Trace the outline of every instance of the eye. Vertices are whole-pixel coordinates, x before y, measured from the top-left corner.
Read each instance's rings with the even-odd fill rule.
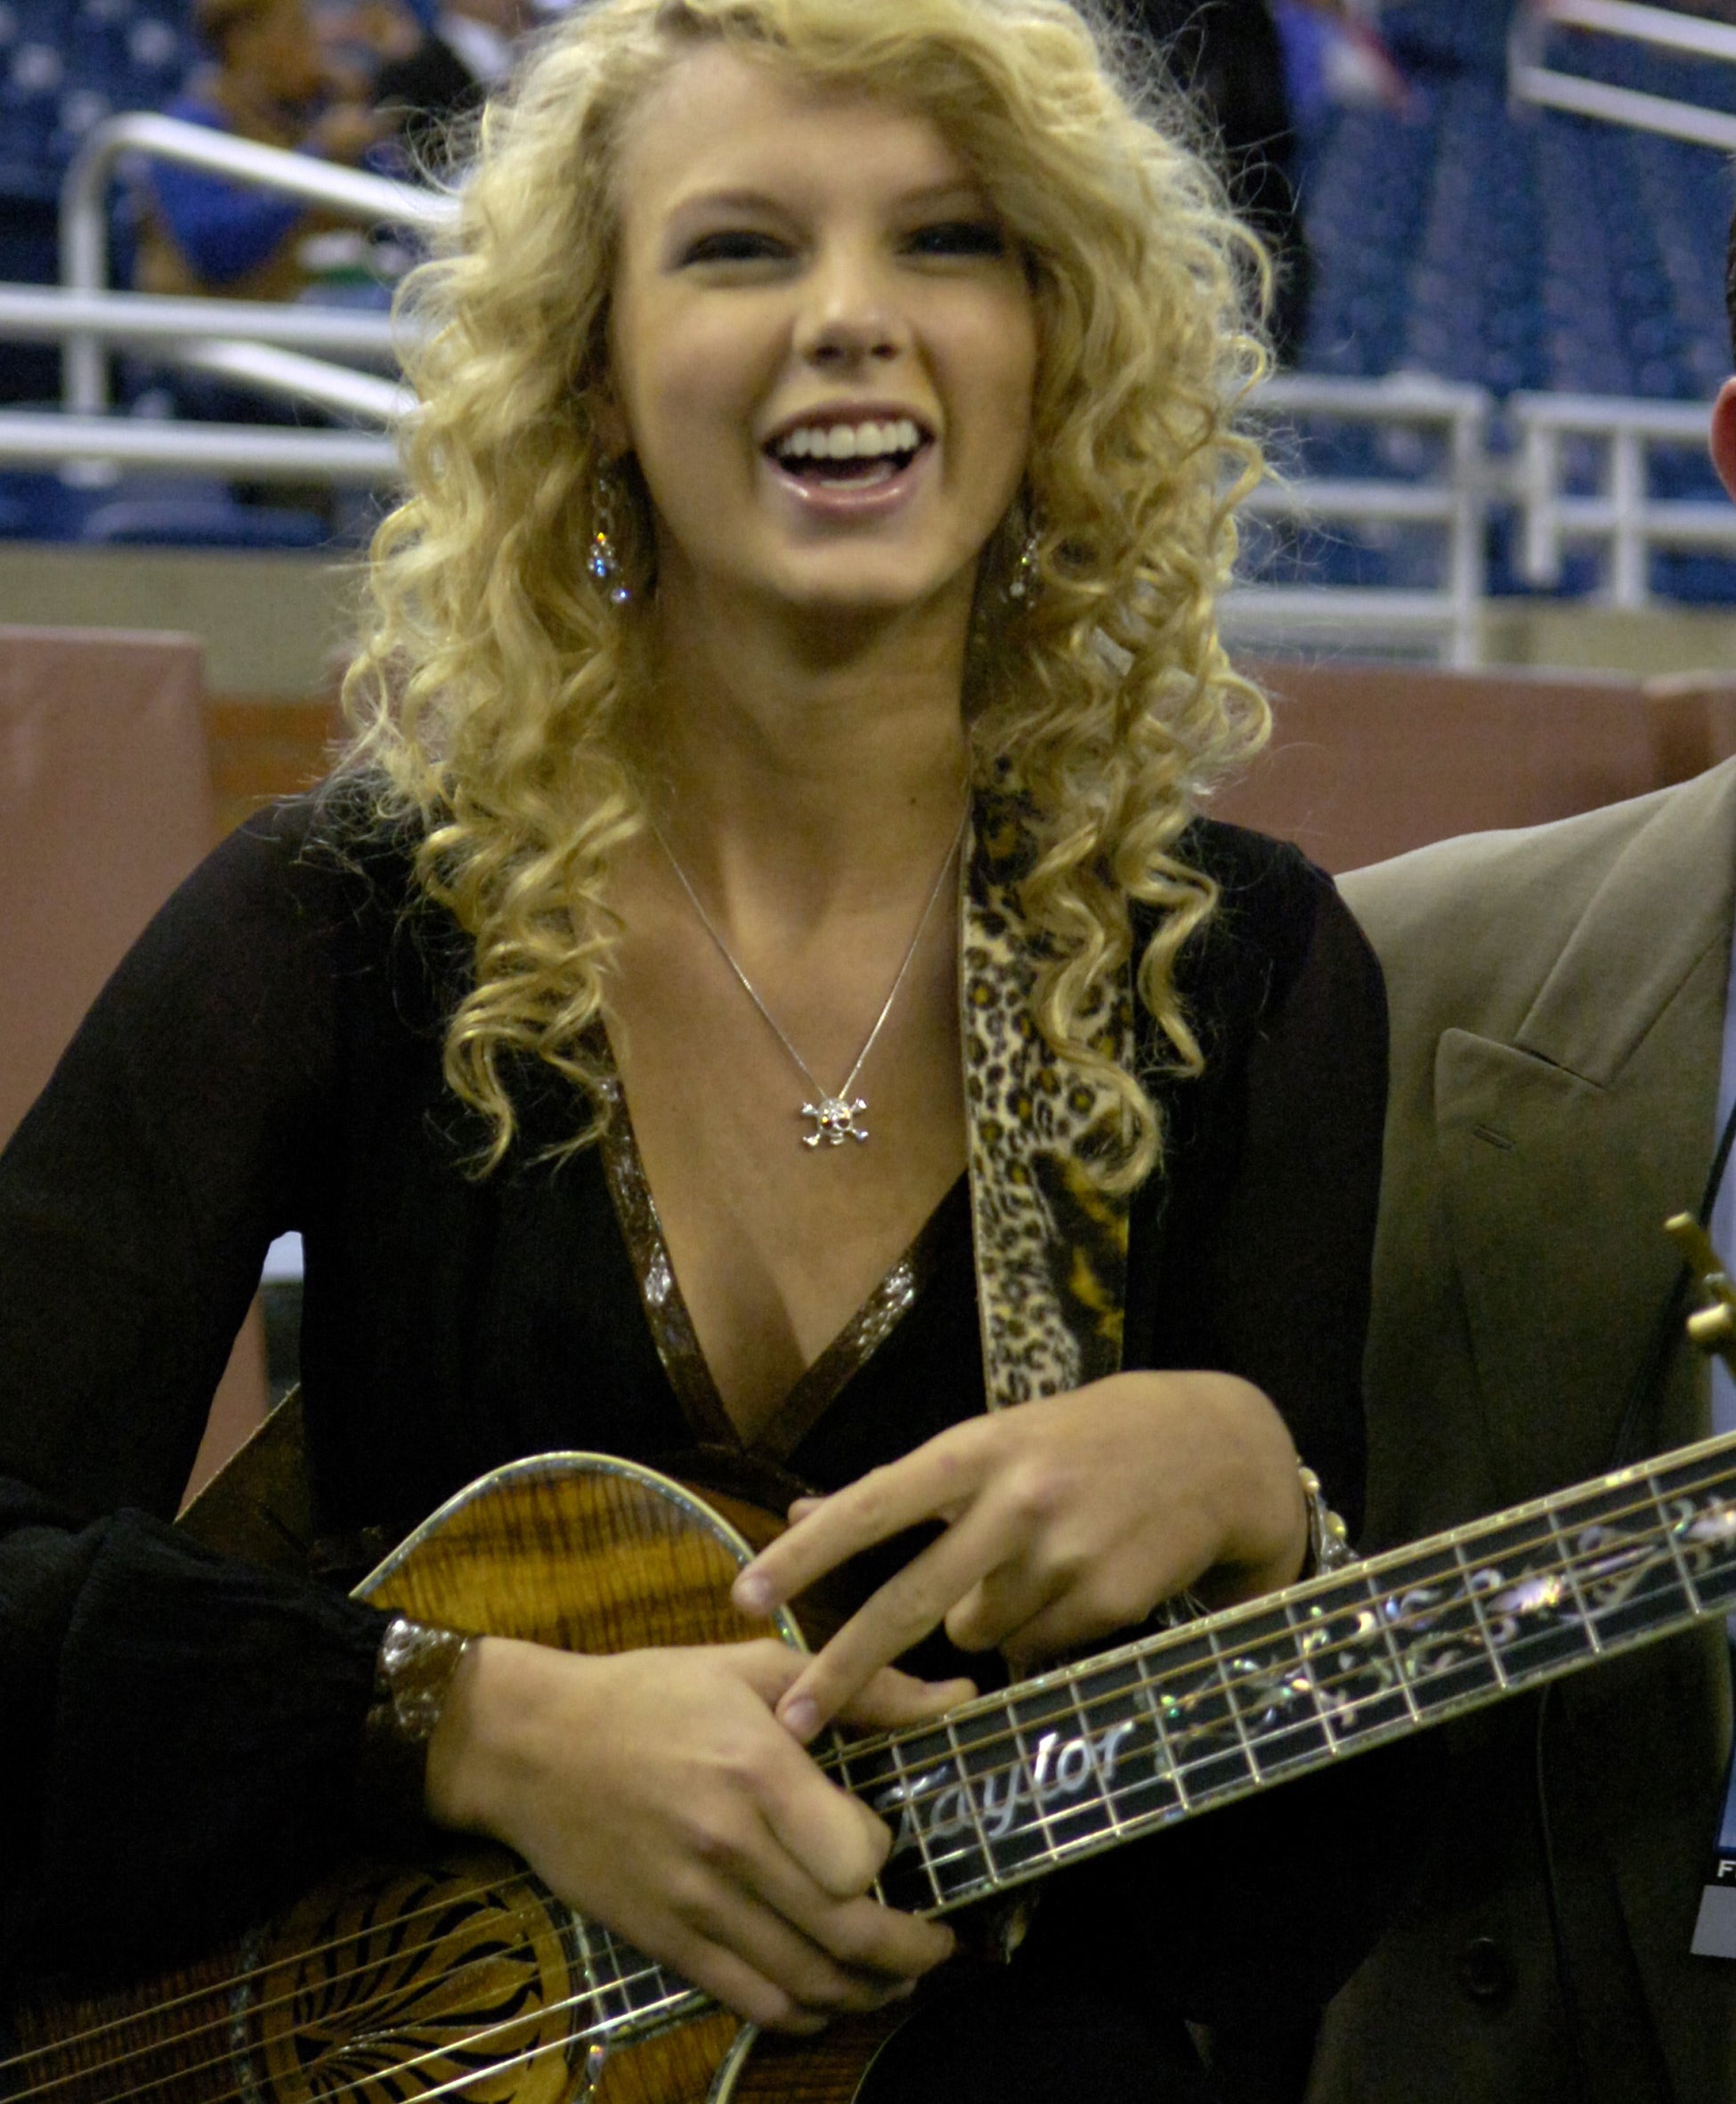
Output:
[[[683,265],[776,261],[787,255],[786,245],[770,234],[744,229],[718,230],[699,236],[682,249],[679,261]]]
[[[997,222],[988,217],[942,220],[916,229],[908,239],[908,247],[916,255],[937,257],[1002,257],[1008,251],[1006,234]]]

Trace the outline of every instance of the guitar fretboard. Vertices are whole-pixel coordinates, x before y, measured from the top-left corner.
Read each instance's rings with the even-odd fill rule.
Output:
[[[979,1700],[935,1725],[841,1749],[833,1772],[896,1830],[881,1888],[891,1904],[924,1913],[949,1909],[1326,1762],[1548,1680],[1736,1604],[1736,1435],[1725,1436],[1506,1513]]]
[[[936,1724],[841,1746],[824,1765],[896,1829],[880,1889],[889,1904],[922,1914],[948,1911],[1305,1771],[1546,1681],[1736,1606],[1736,1434],[1636,1466],[1043,1676],[957,1710]],[[706,1998],[603,1929],[571,1918],[586,1991],[578,2027],[588,2039],[645,2035],[709,2007]]]

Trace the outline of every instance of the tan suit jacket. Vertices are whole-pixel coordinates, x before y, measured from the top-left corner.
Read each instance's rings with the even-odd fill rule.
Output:
[[[1544,827],[1448,841],[1351,876],[1342,888],[1383,958],[1393,1014],[1392,1074],[1369,1361],[1369,1546],[1389,1546],[1596,1474],[1610,1464],[1627,1400],[1676,1271],[1659,1223],[1699,1201],[1712,1149],[1736,876],[1736,761],[1674,789]],[[1550,1697],[1541,1745],[1558,1921],[1553,1925],[1537,1802],[1537,1698],[1521,1699],[1450,1727],[1449,1779],[1413,1899],[1331,2011],[1317,2063],[1310,2104],[1732,2104],[1736,2098],[1736,1967],[1688,1955],[1730,1733],[1729,1679],[1722,1627],[1715,1625],[1562,1684]],[[1667,1369],[1642,1425],[1639,1453],[1681,1444],[1708,1430],[1708,1376],[1672,1322]]]

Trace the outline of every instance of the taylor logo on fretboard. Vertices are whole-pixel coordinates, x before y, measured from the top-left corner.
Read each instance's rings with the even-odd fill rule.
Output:
[[[1659,1637],[1736,1604],[1736,1434],[1698,1445],[984,1697],[931,1724],[834,1747],[824,1765],[896,1830],[881,1886],[890,1903],[928,1913],[953,1909],[1249,1792]],[[78,2104],[150,2095],[189,2104],[379,2104],[448,2096],[546,2104],[588,2092],[603,2104],[740,2104],[799,2094],[807,2104],[846,2104],[894,2017],[845,2021],[816,2041],[762,2040],[599,1926],[581,1921],[503,1852],[460,1850],[438,1866],[357,1869],[204,1965],[126,1994],[31,2004],[15,2013],[21,2051],[0,2060],[0,2095],[19,2104]],[[363,1596],[427,1621],[596,1651],[764,1635],[727,1597],[748,1545],[700,1498],[650,1471],[595,1457],[565,1454],[515,1463],[452,1499],[360,1588]]]

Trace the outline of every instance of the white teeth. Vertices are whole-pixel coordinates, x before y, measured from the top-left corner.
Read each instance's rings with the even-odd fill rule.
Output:
[[[858,424],[811,425],[797,428],[777,442],[775,451],[779,457],[788,459],[846,459],[917,451],[922,436],[913,420],[906,418],[890,423],[865,420]]]

